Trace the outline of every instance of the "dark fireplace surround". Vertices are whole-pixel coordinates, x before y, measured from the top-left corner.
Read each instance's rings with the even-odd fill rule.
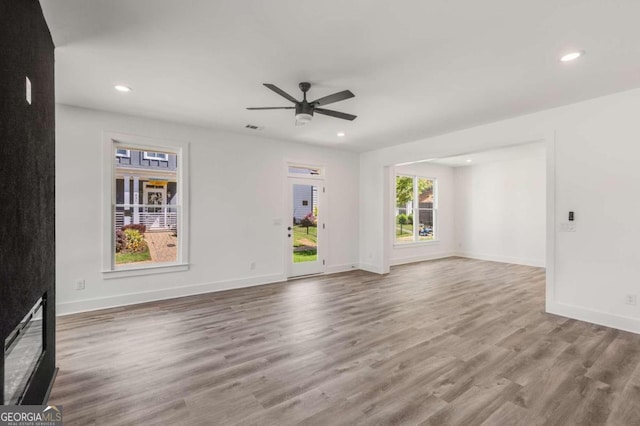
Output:
[[[0,180],[4,192],[0,206],[0,341],[4,344],[5,354],[0,359],[0,403],[5,402],[5,386],[11,386],[12,401],[27,405],[38,405],[46,403],[55,372],[55,111],[54,88],[54,46],[38,0],[0,0],[0,52],[2,52],[0,105]],[[31,84],[31,104],[26,100],[27,77]],[[18,377],[13,385],[5,384],[5,374]],[[41,299],[45,305],[40,312],[34,309]],[[12,370],[5,373],[5,355],[8,366]],[[23,357],[15,357],[21,351]],[[15,372],[24,368],[26,372]]]

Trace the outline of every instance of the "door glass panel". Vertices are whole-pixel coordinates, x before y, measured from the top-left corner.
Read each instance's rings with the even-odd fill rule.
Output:
[[[288,169],[289,174],[305,175],[310,176],[319,176],[321,173],[320,168],[315,168],[300,166],[289,166]]]
[[[293,209],[292,238],[293,244],[292,251],[293,263],[312,262],[317,260],[318,242],[318,231],[317,227],[318,221],[318,187],[314,185],[295,184],[292,186],[293,194]]]

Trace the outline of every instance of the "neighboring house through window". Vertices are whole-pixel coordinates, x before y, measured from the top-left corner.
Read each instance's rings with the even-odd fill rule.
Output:
[[[434,240],[437,234],[436,226],[437,220],[437,184],[436,179],[412,175],[397,175],[395,190],[395,243],[424,242]]]
[[[147,160],[169,161],[169,154],[164,152],[153,152],[145,151],[144,154],[144,159]]]
[[[110,166],[105,181],[109,188],[109,213],[110,223],[105,225],[109,235],[106,241],[110,242],[104,257],[105,272],[125,271],[182,265],[186,265],[186,239],[188,235],[185,218],[185,169],[187,152],[186,148],[178,146],[146,145],[154,142],[142,138],[145,143],[141,146],[139,138],[126,137],[106,141]]]

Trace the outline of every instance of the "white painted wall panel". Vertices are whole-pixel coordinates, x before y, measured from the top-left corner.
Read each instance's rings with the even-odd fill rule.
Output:
[[[456,242],[455,251],[461,255],[475,258],[536,266],[545,266],[546,216],[546,175],[544,146],[532,157],[454,168],[455,194],[455,219]]]
[[[285,251],[286,227],[290,222],[290,207],[286,206],[286,161],[326,166],[328,224],[326,270],[332,272],[347,270],[358,263],[358,201],[359,155],[351,152],[253,137],[249,135],[235,134],[135,117],[59,105],[57,109],[56,160],[57,301],[60,313],[105,307],[278,281],[285,278]],[[104,280],[101,271],[102,238],[101,234],[102,208],[102,132],[112,132],[190,142],[190,198],[191,202],[190,271]],[[74,290],[77,279],[86,279],[86,290]],[[250,262],[256,262],[256,270],[250,270]],[[282,225],[274,225],[274,220],[280,220]]]

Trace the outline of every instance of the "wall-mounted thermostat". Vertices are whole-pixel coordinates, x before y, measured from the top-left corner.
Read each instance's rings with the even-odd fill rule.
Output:
[[[26,78],[26,99],[27,103],[31,105],[32,101],[32,92],[30,79],[28,77],[24,77]]]

